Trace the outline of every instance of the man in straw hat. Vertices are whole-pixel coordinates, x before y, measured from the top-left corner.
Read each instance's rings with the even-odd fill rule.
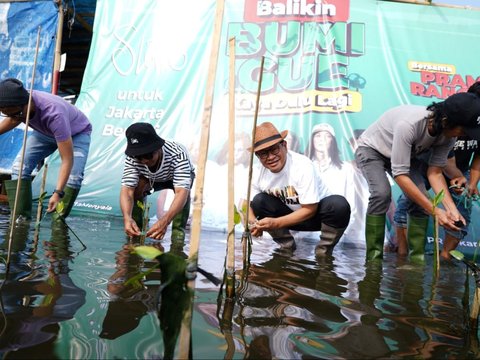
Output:
[[[383,255],[383,247],[385,231],[385,216],[391,200],[391,188],[386,172],[390,173],[405,195],[408,202],[407,229],[407,240],[411,261],[424,262],[424,249],[429,220],[432,210],[439,224],[449,230],[458,232],[467,223],[455,205],[443,175],[443,169],[446,165],[448,155],[455,143],[457,136],[467,135],[475,141],[480,141],[480,98],[472,93],[458,93],[449,97],[444,101],[427,106],[409,105],[400,105],[387,111],[360,136],[355,156],[358,165],[365,177],[369,186],[370,195],[366,218],[366,236],[367,260],[381,259]],[[429,185],[436,194],[444,192],[443,203],[445,210],[438,206],[434,209],[426,191]],[[480,173],[480,169],[471,168],[471,182],[477,185]],[[429,179],[426,185],[424,179]],[[426,162],[422,161],[426,156]]]
[[[125,233],[129,236],[138,236],[142,233],[138,225],[143,226],[143,210],[137,205],[137,201],[144,201],[147,195],[154,191],[165,189],[170,189],[174,191],[174,198],[168,210],[145,234],[149,237],[162,240],[170,223],[172,223],[172,245],[183,245],[186,224],[188,220],[190,205],[190,192],[195,176],[194,169],[187,151],[184,146],[172,141],[166,140],[157,135],[155,128],[150,123],[138,122],[129,126],[126,131],[127,146],[125,152],[126,156],[120,196],[120,203],[123,216]]]
[[[63,200],[63,209],[60,213],[54,212],[54,218],[58,218],[60,214],[65,218],[69,213],[79,192],[83,180],[84,170],[89,152],[90,138],[92,127],[87,117],[77,108],[58,96],[45,92],[33,90],[29,116],[29,125],[33,130],[32,134],[27,139],[22,173],[20,197],[17,202],[17,212],[15,216],[21,215],[27,218],[31,217],[32,203],[31,174],[41,161],[58,149],[61,160],[60,168],[55,188],[49,200],[47,211],[52,212],[56,210],[56,204]],[[0,115],[4,118],[0,125],[0,135],[26,122],[28,108],[29,94],[20,80],[9,78],[0,82]],[[14,204],[22,153],[21,151],[14,162],[12,170],[12,180],[5,182],[9,203],[12,209]]]
[[[316,256],[320,257],[332,253],[334,247],[338,242],[349,222],[350,216],[350,206],[344,197],[339,195],[331,195],[320,179],[311,160],[305,156],[288,150],[285,138],[289,134],[287,130],[279,132],[271,122],[264,122],[256,127],[253,148],[248,148],[255,153],[261,164],[252,177],[252,199],[249,210],[251,218],[257,220],[250,227],[253,236],[260,236],[266,230],[281,247],[295,249],[295,241],[289,230],[306,231],[321,231],[320,240],[315,250]]]

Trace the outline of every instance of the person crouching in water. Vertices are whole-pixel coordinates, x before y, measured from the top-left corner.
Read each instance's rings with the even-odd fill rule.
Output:
[[[260,166],[253,171],[251,194],[252,198],[249,209],[249,218],[257,220],[250,226],[252,236],[262,236],[263,231],[267,231],[282,248],[296,249],[296,243],[289,230],[304,231],[321,231],[320,240],[315,250],[316,256],[321,257],[332,252],[334,247],[342,236],[350,220],[350,205],[344,197],[339,195],[331,195],[323,183],[311,160],[305,156],[288,150],[285,138],[288,133],[287,129],[280,133],[272,123],[264,122],[256,127],[253,148],[248,148],[256,154],[260,162]]]

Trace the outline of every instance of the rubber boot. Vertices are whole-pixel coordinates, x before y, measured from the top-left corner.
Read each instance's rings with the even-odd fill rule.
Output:
[[[188,221],[190,210],[190,199],[188,198],[182,210],[173,218],[172,223],[172,229],[171,238],[172,242],[182,242],[182,247],[185,240],[185,229]]]
[[[416,217],[408,215],[407,218],[407,238],[409,250],[409,256],[411,261],[423,263],[425,259],[425,246],[427,230],[428,229],[429,217]]]
[[[32,193],[31,180],[27,179],[22,179],[20,186],[19,198],[17,204],[16,215],[11,217],[16,220],[20,215],[27,219],[31,219],[32,207]],[[14,208],[16,191],[18,180],[5,180],[4,182],[5,188],[7,195],[10,208],[12,213]]]
[[[284,228],[285,229],[281,229],[269,230],[268,232],[272,237],[272,239],[284,249],[288,249],[295,250],[296,246],[294,238],[291,234],[289,230]]]
[[[367,214],[366,217],[366,255],[367,261],[383,258],[383,247],[385,235],[386,214],[378,215],[371,215]]]
[[[64,219],[69,215],[72,208],[80,190],[81,189],[76,189],[66,186],[64,192],[64,196],[61,200],[63,203],[63,209],[59,213],[55,211],[52,215],[52,220],[57,221],[55,220],[59,220],[60,216]]]
[[[342,236],[346,228],[335,228],[323,223],[321,225],[321,231],[319,244],[317,244],[315,249],[315,253],[317,257],[321,257],[327,255],[331,255],[335,246],[338,242]]]

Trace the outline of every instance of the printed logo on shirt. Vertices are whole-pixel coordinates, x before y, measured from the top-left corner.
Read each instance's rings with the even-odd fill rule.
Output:
[[[130,144],[135,144],[139,143],[138,139],[134,138],[131,138],[130,142],[132,143]]]
[[[265,192],[268,194],[274,196],[278,198],[284,203],[287,205],[296,205],[300,204],[297,192],[293,186],[286,186],[283,188],[275,188],[269,189]]]

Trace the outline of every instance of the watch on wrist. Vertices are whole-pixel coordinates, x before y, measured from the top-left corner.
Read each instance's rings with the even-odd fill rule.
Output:
[[[63,198],[65,194],[65,192],[61,190],[56,189],[52,192],[55,193],[57,193],[60,198]]]

